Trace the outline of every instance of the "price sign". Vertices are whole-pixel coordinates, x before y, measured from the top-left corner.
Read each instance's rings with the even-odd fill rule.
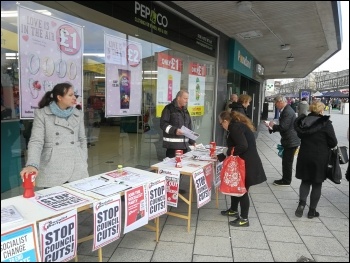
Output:
[[[62,25],[57,29],[56,34],[56,40],[59,47],[61,51],[68,55],[73,55],[77,53],[80,49],[81,45],[81,40],[79,35],[77,31],[72,26],[68,25]]]
[[[137,67],[140,63],[141,59],[141,53],[138,46],[134,44],[129,44],[127,48],[127,50],[128,64],[133,67]]]

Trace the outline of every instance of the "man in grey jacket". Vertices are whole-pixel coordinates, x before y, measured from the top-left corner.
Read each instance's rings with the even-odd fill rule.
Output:
[[[294,159],[294,155],[296,150],[300,144],[300,140],[294,128],[294,122],[296,118],[294,110],[291,107],[287,102],[286,98],[282,96],[278,96],[274,98],[276,108],[280,110],[279,124],[275,124],[272,120],[268,125],[270,133],[275,132],[280,132],[281,138],[281,144],[284,148],[282,159],[282,179],[274,181],[274,185],[281,186],[290,186],[292,179],[292,168]]]

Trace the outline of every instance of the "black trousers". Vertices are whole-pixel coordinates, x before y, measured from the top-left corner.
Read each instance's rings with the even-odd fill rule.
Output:
[[[293,147],[291,148],[284,148],[282,160],[282,178],[286,183],[290,184],[292,180],[292,172],[294,157],[295,152],[298,147]]]

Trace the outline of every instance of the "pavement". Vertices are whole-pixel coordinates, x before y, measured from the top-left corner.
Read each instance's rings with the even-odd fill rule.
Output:
[[[344,179],[340,185],[336,185],[327,180],[323,183],[322,194],[317,210],[320,214],[319,218],[307,219],[308,206],[305,208],[303,217],[299,218],[294,214],[298,204],[300,180],[293,178],[291,186],[287,187],[276,186],[272,184],[274,180],[281,178],[281,160],[278,156],[276,147],[280,140],[279,133],[269,134],[266,128],[262,122],[258,128],[257,146],[267,177],[267,181],[261,184],[250,188],[250,206],[249,215],[250,227],[236,228],[231,226],[227,223],[233,219],[220,215],[220,211],[230,207],[230,198],[219,193],[219,208],[216,207],[214,192],[211,202],[198,209],[196,201],[192,204],[191,230],[187,233],[186,220],[166,215],[160,216],[160,234],[159,243],[155,242],[155,233],[145,227],[140,228],[121,236],[118,240],[102,248],[103,262],[165,262],[176,261],[181,262],[289,262],[349,262],[349,183]],[[334,125],[339,145],[350,146],[346,136],[349,125],[349,115],[343,115],[337,110],[332,110],[331,119]],[[78,245],[78,262],[96,262],[98,258],[97,251],[91,252],[92,240]],[[87,213],[79,215],[79,235],[91,234],[92,224],[91,214]],[[178,208],[171,208],[171,210],[185,214],[185,204],[180,200]],[[188,185],[189,177],[183,177],[181,186]],[[341,166],[344,178],[348,163]],[[273,119],[273,112],[269,112],[269,119]],[[295,158],[294,169],[296,164]]]

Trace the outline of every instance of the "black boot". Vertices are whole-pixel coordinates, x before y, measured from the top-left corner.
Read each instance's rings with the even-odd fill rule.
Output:
[[[315,211],[317,210],[313,208],[310,208],[308,214],[308,218],[311,219],[315,217],[319,217],[319,213]]]
[[[305,201],[299,201],[299,204],[295,212],[295,215],[298,217],[302,217],[303,213],[306,203]]]

